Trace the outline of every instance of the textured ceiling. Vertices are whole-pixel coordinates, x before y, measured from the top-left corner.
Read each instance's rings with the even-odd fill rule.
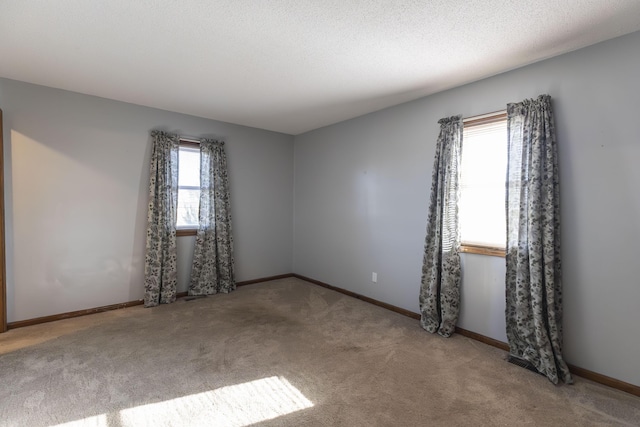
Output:
[[[634,31],[640,30],[640,0],[541,0],[535,1],[501,0],[174,0],[0,0],[0,77],[4,77],[239,124],[293,134],[300,133],[414,99]]]

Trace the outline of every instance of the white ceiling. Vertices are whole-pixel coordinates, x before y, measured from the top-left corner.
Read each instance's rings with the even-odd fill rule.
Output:
[[[32,83],[264,129],[297,134],[417,98],[628,33],[640,30],[640,0],[623,0],[283,0],[0,0],[0,76]]]

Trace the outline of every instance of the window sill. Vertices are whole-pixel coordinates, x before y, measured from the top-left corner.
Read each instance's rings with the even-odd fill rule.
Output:
[[[180,237],[183,236],[196,236],[197,234],[197,229],[177,229],[176,232],[176,236]]]
[[[490,256],[501,257],[505,257],[506,255],[505,249],[500,248],[486,247],[483,246],[465,245],[464,244],[460,246],[460,252],[465,253],[477,254],[481,255]]]

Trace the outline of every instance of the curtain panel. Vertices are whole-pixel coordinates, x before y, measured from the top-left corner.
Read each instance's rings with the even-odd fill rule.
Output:
[[[192,295],[209,295],[219,293],[228,293],[235,289],[232,225],[230,204],[229,183],[224,142],[210,139],[204,139],[200,141],[201,161],[199,227],[197,232],[191,277],[188,293]]]
[[[149,197],[147,223],[145,266],[145,281],[144,306],[150,307],[165,303],[170,303],[176,300],[177,276],[176,217],[178,182],[178,158],[179,140],[178,136],[159,131],[151,131],[152,149],[150,172]]]
[[[571,375],[562,355],[562,291],[560,245],[560,216],[557,149],[551,99],[547,94],[536,98],[508,105],[508,157],[506,195],[507,225],[506,272],[506,320],[508,341],[511,355],[528,362],[555,384],[559,382],[572,383]]]
[[[460,238],[458,223],[458,211],[462,134],[463,125],[461,115],[439,120],[440,128],[432,174],[432,181],[422,273],[420,295],[421,326],[427,331],[447,337],[454,333],[459,313],[460,297],[460,281],[461,275],[459,250]]]

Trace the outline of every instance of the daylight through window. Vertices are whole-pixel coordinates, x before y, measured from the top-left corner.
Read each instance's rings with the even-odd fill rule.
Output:
[[[197,146],[185,145],[181,144],[179,148],[179,166],[178,189],[177,224],[177,229],[197,229],[199,221],[200,176],[200,151]]]
[[[462,251],[474,252],[470,247],[504,249],[506,245],[505,190],[507,159],[507,127],[506,114],[501,112],[488,115],[475,117],[465,120],[463,130],[461,172],[461,194],[459,206],[459,215]]]

